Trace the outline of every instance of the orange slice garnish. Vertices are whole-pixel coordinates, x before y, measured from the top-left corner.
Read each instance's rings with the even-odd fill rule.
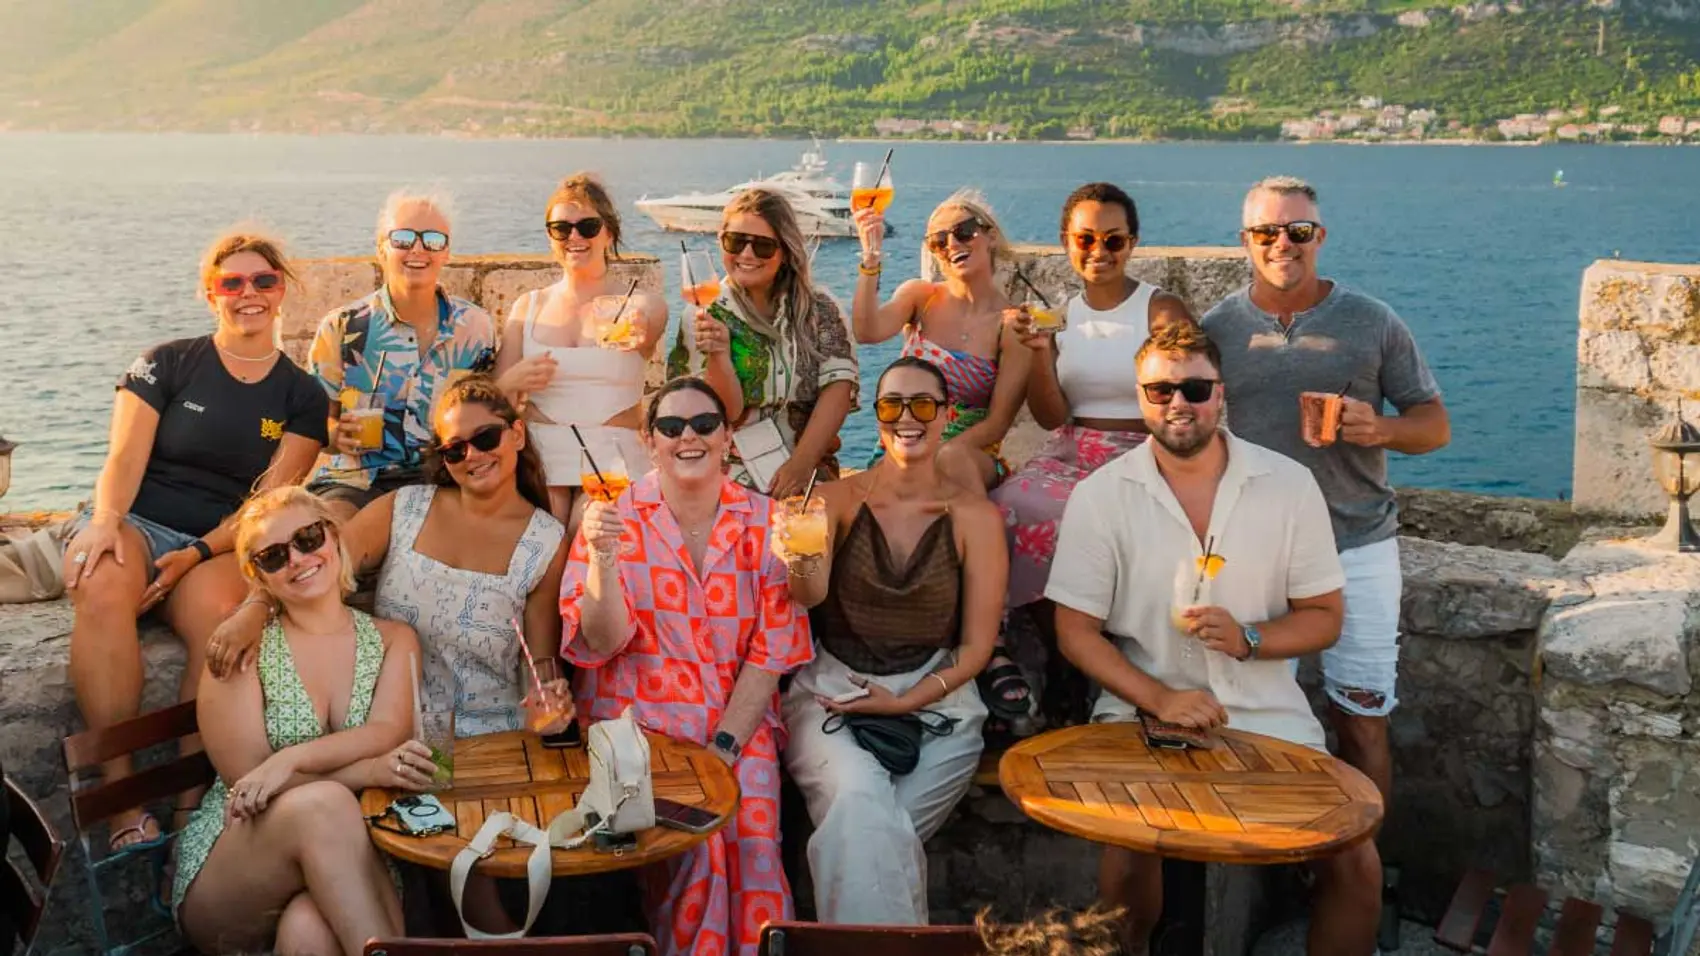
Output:
[[[1225,562],[1221,555],[1212,554],[1207,556],[1202,556],[1195,559],[1195,564],[1199,572],[1207,578],[1213,580],[1219,573]]]

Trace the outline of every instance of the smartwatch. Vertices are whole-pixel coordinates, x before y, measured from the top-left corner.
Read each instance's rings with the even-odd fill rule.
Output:
[[[739,756],[741,749],[736,739],[730,732],[720,731],[714,735],[712,742],[714,747],[735,757]]]
[[[198,553],[202,561],[212,560],[213,556],[213,552],[209,545],[201,538],[197,538],[192,541],[190,546]]]
[[[1242,660],[1249,661],[1258,659],[1261,645],[1261,634],[1255,625],[1246,624],[1241,626],[1248,649],[1247,654]]]

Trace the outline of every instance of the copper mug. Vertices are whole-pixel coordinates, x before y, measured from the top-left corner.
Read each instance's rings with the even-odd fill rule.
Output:
[[[1302,393],[1299,398],[1301,408],[1302,438],[1311,447],[1324,447],[1337,442],[1344,398],[1339,394],[1307,391]]]

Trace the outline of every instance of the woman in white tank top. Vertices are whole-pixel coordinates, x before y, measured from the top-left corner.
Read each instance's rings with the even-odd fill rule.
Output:
[[[1127,276],[1126,268],[1139,236],[1135,202],[1120,187],[1095,182],[1076,189],[1064,203],[1061,226],[1063,246],[1085,289],[1067,303],[1067,328],[1059,333],[1029,333],[1021,341],[1034,351],[1027,387],[1027,405],[1040,426],[1053,431],[1038,453],[990,494],[1003,512],[1009,540],[1010,566],[1007,606],[1011,611],[1025,608],[1053,648],[1051,608],[1043,598],[1056,545],[1057,528],[1069,495],[1081,479],[1143,442],[1148,434],[1140,409],[1134,358],[1153,328],[1172,321],[1195,321],[1180,298]],[[1051,717],[1084,718],[1084,688],[1067,688],[1059,657],[1053,659],[1046,698]]]
[[[609,259],[619,251],[620,223],[617,209],[602,184],[590,175],[576,174],[562,181],[545,205],[552,255],[564,271],[560,281],[517,298],[503,328],[497,366],[499,376],[518,366],[529,437],[540,453],[550,488],[551,512],[571,528],[577,488],[581,487],[581,449],[573,426],[588,446],[600,472],[624,473],[633,481],[651,469],[649,459],[638,437],[639,409],[648,361],[662,338],[667,319],[666,303],[656,295],[636,291],[626,304],[617,328],[630,327],[606,346],[599,344],[598,297],[622,298],[627,290],[609,281]],[[612,489],[624,488],[617,480],[609,481]]]

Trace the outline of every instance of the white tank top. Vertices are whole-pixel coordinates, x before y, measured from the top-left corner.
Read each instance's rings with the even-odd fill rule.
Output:
[[[579,482],[579,444],[567,425],[575,424],[598,461],[622,458],[634,479],[649,469],[635,430],[602,424],[641,401],[647,361],[639,352],[595,347],[552,346],[535,338],[535,321],[542,307],[544,290],[532,293],[525,315],[521,350],[522,358],[549,352],[558,364],[549,386],[526,397],[552,424],[528,422],[528,431],[539,449],[550,486],[577,486]]]
[[[1134,356],[1149,336],[1151,299],[1160,289],[1148,282],[1140,281],[1134,292],[1117,307],[1103,312],[1092,308],[1078,295],[1067,303],[1067,328],[1057,335],[1057,378],[1074,417],[1133,419],[1141,418]]]

